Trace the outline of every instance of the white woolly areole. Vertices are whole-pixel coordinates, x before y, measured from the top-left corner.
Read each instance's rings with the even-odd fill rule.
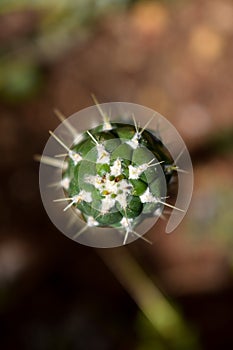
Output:
[[[132,186],[126,179],[122,179],[120,182],[120,186],[119,189],[120,189],[124,192],[130,193],[132,188]]]
[[[104,163],[109,164],[110,160],[110,154],[107,152],[102,144],[99,144],[96,146],[98,154],[97,159],[97,163]]]
[[[94,185],[96,189],[97,189],[101,191],[105,191],[109,193],[110,194],[115,194],[117,195],[119,191],[122,191],[122,193],[127,193],[127,194],[131,192],[132,186],[127,180],[123,179],[118,182],[115,182],[115,180],[110,180],[110,174],[106,174],[106,175],[105,179],[98,175],[93,176],[95,175],[88,176],[85,178],[85,182]]]
[[[126,142],[128,145],[134,149],[138,148],[139,144],[138,139],[138,133],[135,133],[135,134],[132,139]]]
[[[89,216],[87,219],[87,225],[91,227],[96,226],[100,225],[99,224],[92,216]]]
[[[121,226],[126,229],[127,232],[130,232],[132,229],[131,224],[133,221],[133,219],[129,219],[125,217],[124,216],[120,222]]]
[[[101,212],[105,213],[109,211],[115,204],[115,199],[111,198],[112,197],[108,195],[107,197],[106,195],[106,197],[102,199],[101,204]]]
[[[158,202],[157,198],[153,196],[148,187],[145,192],[140,196],[140,199],[142,203],[154,203]]]
[[[121,162],[119,158],[117,159],[116,159],[111,167],[110,166],[111,171],[111,175],[116,176],[121,175]]]
[[[71,150],[70,150],[68,154],[69,156],[73,161],[76,166],[82,159],[82,156],[81,158],[80,154],[77,153]]]
[[[67,177],[66,177],[62,179],[60,183],[62,187],[66,190],[68,190],[70,185],[70,179]]]
[[[140,165],[137,167],[135,167],[131,165],[129,165],[129,179],[138,179],[142,173],[146,170],[147,170],[148,166],[149,165],[145,163],[145,164]]]
[[[94,176],[90,176],[86,177],[85,181],[88,183],[93,184],[97,190],[98,189],[101,193],[104,193],[105,197],[102,201],[103,201],[101,211],[106,212],[112,208],[115,205],[116,201],[120,204],[122,208],[126,208],[127,206],[127,198],[130,193],[131,193],[132,189],[132,185],[125,179],[120,180],[119,182],[115,182],[115,180],[110,180],[110,174],[106,174],[106,175],[105,179],[98,175]],[[112,193],[116,196],[115,198],[111,198]]]
[[[130,194],[132,189],[132,185],[128,183],[128,181],[124,179],[120,181],[120,185],[119,189],[123,192],[122,193],[118,193],[116,198],[115,198],[121,206],[121,207],[125,209],[127,206],[127,198],[129,194]]]
[[[100,192],[105,191],[112,194],[116,194],[117,190],[118,190],[117,185],[115,182],[116,181],[110,181],[109,176],[109,174],[107,174],[105,178],[103,178],[100,176],[99,175],[91,176],[86,177],[85,181],[90,184],[94,185],[94,187],[100,191]]]
[[[89,203],[92,201],[92,197],[91,193],[84,190],[81,190],[77,196],[76,194],[73,198],[73,203],[77,203],[81,201],[85,201]]]
[[[95,188],[99,189],[102,183],[102,179],[101,176],[97,175],[89,175],[91,176],[86,176],[85,178],[85,182],[91,184],[95,186]]]

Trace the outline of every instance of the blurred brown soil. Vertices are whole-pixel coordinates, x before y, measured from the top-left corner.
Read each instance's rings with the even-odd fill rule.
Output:
[[[195,157],[194,169],[196,176],[193,206],[186,221],[173,235],[165,236],[159,229],[163,224],[148,234],[157,241],[151,249],[142,242],[135,242],[131,249],[148,271],[155,275],[162,289],[180,303],[188,320],[192,321],[200,329],[205,349],[231,348],[233,342],[231,326],[233,319],[232,253],[218,240],[211,237],[212,226],[207,228],[209,234],[197,242],[186,232],[192,232],[192,222],[198,219],[200,235],[207,230],[198,209],[203,197],[209,208],[213,196],[219,196],[217,189],[223,185],[223,192],[232,191],[232,159],[230,155],[222,156],[214,153],[216,149],[206,149],[206,141],[213,136],[233,128],[233,72],[232,68],[233,54],[233,25],[232,19],[233,7],[230,1],[199,1],[166,5],[162,3],[138,4],[128,13],[110,15],[100,21],[92,36],[63,54],[54,62],[43,62],[45,83],[39,94],[29,101],[12,105],[2,100],[0,124],[1,185],[0,194],[3,199],[0,204],[1,217],[0,280],[0,315],[4,317],[2,328],[2,348],[34,349],[34,341],[42,338],[41,344],[51,342],[56,333],[65,329],[64,336],[76,339],[74,324],[78,325],[79,339],[72,348],[84,349],[86,345],[81,338],[88,339],[90,332],[94,334],[94,340],[101,345],[97,347],[89,340],[89,349],[129,349],[135,346],[133,323],[137,312],[136,306],[99,259],[93,249],[75,244],[58,232],[49,221],[41,204],[38,187],[38,165],[33,162],[33,153],[41,153],[48,136],[48,130],[59,125],[52,112],[55,106],[68,116],[77,111],[92,104],[90,94],[94,93],[100,102],[123,101],[138,103],[156,109],[175,125]],[[7,29],[7,35],[0,40],[9,40],[17,31],[17,25],[15,30]],[[213,222],[218,212],[214,209],[208,220]],[[225,193],[221,198],[226,201]],[[35,349],[42,349],[39,344]]]

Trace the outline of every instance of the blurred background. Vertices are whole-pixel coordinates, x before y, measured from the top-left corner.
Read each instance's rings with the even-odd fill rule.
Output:
[[[0,7],[0,199],[0,348],[4,350],[113,350],[208,350],[233,348],[233,221],[232,210],[233,188],[233,68],[233,3],[229,0],[174,0],[152,1],[108,0],[0,0]],[[170,236],[163,233],[164,223],[157,225],[145,236],[155,243],[151,246],[140,240],[124,248],[97,250],[77,244],[58,232],[47,216],[40,200],[38,180],[39,164],[33,160],[34,153],[41,153],[48,138],[48,129],[53,130],[60,122],[53,116],[53,109],[58,107],[66,116],[93,104],[90,94],[95,94],[100,102],[123,101],[138,103],[157,110],[173,123],[187,144],[193,161],[195,185],[191,207],[182,224]]]

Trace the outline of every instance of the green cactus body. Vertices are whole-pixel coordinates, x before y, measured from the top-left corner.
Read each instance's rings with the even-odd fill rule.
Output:
[[[168,214],[168,220],[165,229],[166,234],[172,232],[182,220],[188,208],[191,199],[193,184],[193,173],[191,160],[186,145],[177,131],[161,114],[146,107],[131,103],[115,102],[99,104],[94,97],[95,105],[84,109],[66,118],[58,110],[54,110],[61,123],[54,132],[49,131],[51,136],[46,144],[42,155],[36,155],[35,159],[40,161],[40,193],[45,208],[51,220],[60,231],[75,241],[89,246],[103,248],[120,246],[132,242],[138,238],[152,244],[144,235],[152,228],[160,217],[167,219],[164,215]],[[166,198],[172,192],[175,201],[171,202]],[[164,207],[169,208],[165,212]]]
[[[132,232],[135,226],[145,218],[149,216],[154,216],[162,206],[161,200],[163,193],[161,178],[161,168],[167,186],[174,171],[172,167],[173,161],[165,146],[149,130],[141,130],[130,124],[112,123],[107,126],[103,124],[82,134],[82,140],[72,146],[67,158],[68,166],[64,172],[62,182],[65,193],[72,201],[68,204],[67,209],[71,207],[78,212],[81,219],[86,222],[88,226],[110,227],[127,232]]]

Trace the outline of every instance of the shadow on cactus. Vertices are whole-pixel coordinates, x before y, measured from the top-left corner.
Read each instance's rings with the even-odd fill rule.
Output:
[[[191,198],[193,178],[191,161],[187,150],[183,141],[173,126],[163,117],[157,113],[143,106],[127,103],[110,103],[97,105],[83,110],[66,119],[60,113],[56,112],[62,123],[54,132],[50,132],[51,136],[41,157],[40,176],[40,189],[43,202],[48,214],[55,225],[66,235],[82,244],[98,247],[111,247],[123,245],[131,242],[138,238],[151,242],[143,236],[156,222],[165,213],[171,215],[166,229],[168,233],[179,224],[186,212]],[[169,188],[175,177],[177,182],[176,204],[172,205],[169,201]]]

